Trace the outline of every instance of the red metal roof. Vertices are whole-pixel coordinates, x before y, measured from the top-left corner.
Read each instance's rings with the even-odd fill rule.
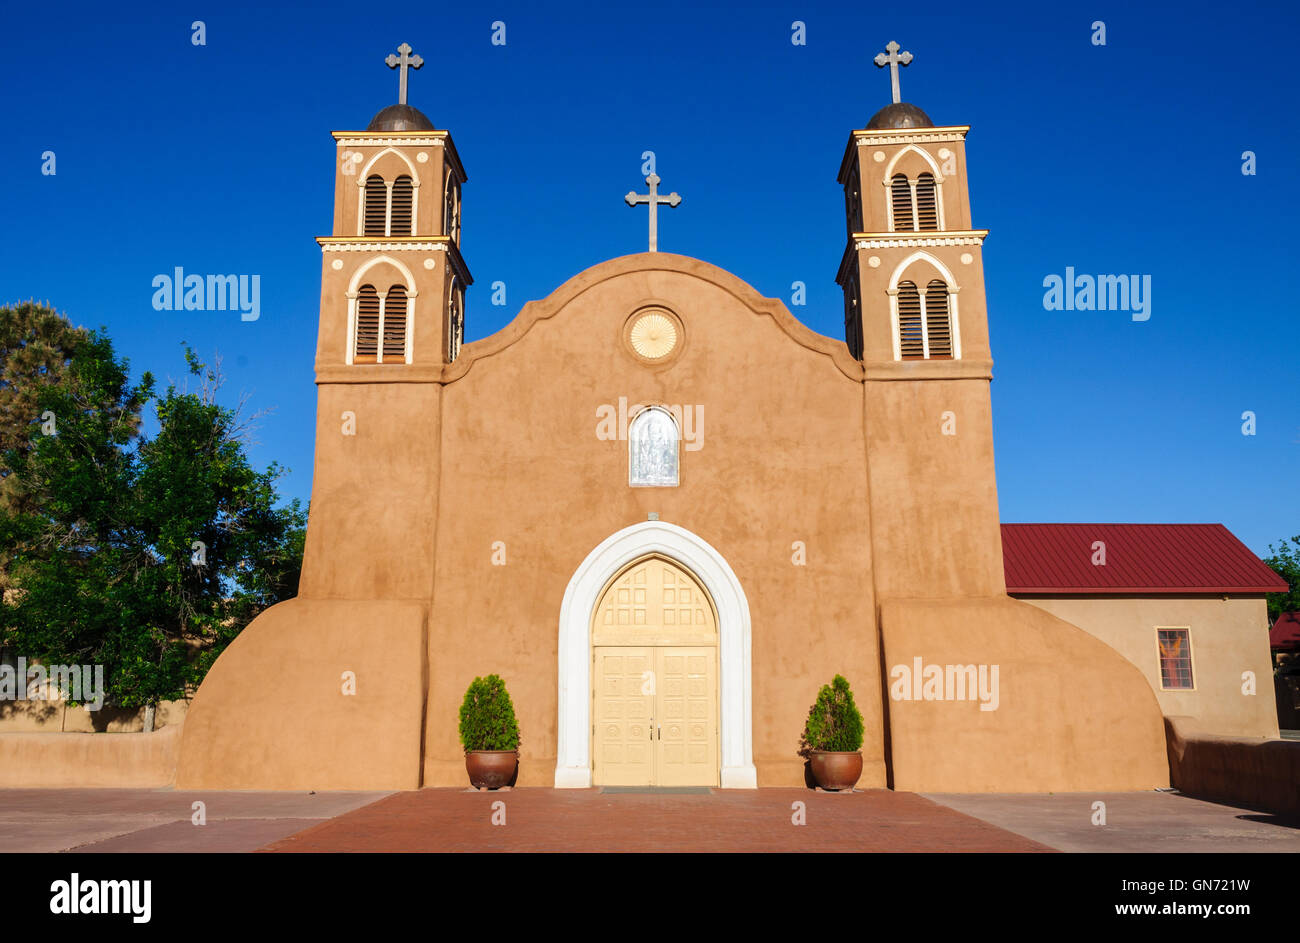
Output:
[[[1220,524],[1012,524],[1001,524],[1006,588],[1010,594],[1178,594],[1182,593],[1243,594],[1286,592],[1288,585]],[[1105,565],[1093,565],[1096,541],[1105,544]]]
[[[1300,650],[1300,611],[1283,612],[1274,623],[1270,630],[1270,648],[1275,651],[1295,651]]]

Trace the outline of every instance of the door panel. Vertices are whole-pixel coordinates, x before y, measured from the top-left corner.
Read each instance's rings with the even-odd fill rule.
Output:
[[[713,606],[703,587],[689,574],[670,561],[654,556],[635,563],[618,576],[605,590],[593,613],[592,646],[623,645],[640,646],[663,645],[682,645],[699,646],[717,644],[717,627]]]
[[[665,786],[718,785],[716,694],[716,650],[711,648],[659,648],[655,650],[657,686],[655,711],[656,733],[656,784]]]
[[[595,648],[594,761],[593,782],[599,785],[651,785],[653,775],[654,751],[652,720],[654,700],[648,680],[653,669],[653,650],[648,648]]]

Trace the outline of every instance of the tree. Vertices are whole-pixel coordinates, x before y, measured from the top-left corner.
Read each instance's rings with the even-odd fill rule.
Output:
[[[38,421],[40,391],[65,381],[73,353],[90,338],[88,331],[76,327],[52,309],[31,301],[13,306],[0,306],[0,454],[27,446],[29,426]]]
[[[149,556],[134,574],[143,590],[135,624],[124,632],[115,692],[125,706],[145,705],[147,712],[160,700],[182,697],[186,685],[198,682],[216,658],[257,613],[276,602],[296,594],[306,523],[299,501],[277,509],[276,479],[284,472],[277,464],[260,473],[251,467],[244,450],[247,427],[237,411],[216,404],[221,375],[203,365],[187,350],[190,373],[203,379],[200,392],[180,392],[172,384],[155,403],[160,432],[140,446],[132,496],[132,518]]]
[[[4,463],[3,456],[13,449],[27,450],[31,426],[41,424],[40,395],[44,390],[67,382],[69,365],[74,352],[90,338],[88,332],[72,325],[63,317],[44,305],[28,302],[10,306],[0,306],[0,507],[14,508],[24,500],[10,467]],[[9,555],[0,547],[0,591],[11,588]]]
[[[150,374],[131,386],[127,362],[117,359],[106,336],[91,334],[69,360],[69,383],[45,388],[38,398],[41,409],[54,413],[58,431],[48,435],[29,425],[27,441],[5,454],[17,485],[29,499],[21,508],[0,508],[0,547],[10,547],[18,589],[0,603],[5,640],[28,656],[50,664],[104,664],[108,703],[125,708],[144,706],[147,731],[158,701],[183,697],[242,628],[263,608],[296,593],[306,517],[297,501],[279,508],[274,484],[282,469],[253,470],[244,452],[245,427],[236,411],[215,402],[221,378],[186,351],[190,374],[204,378],[199,393],[180,391],[173,385],[157,396]],[[160,429],[151,440],[138,436],[141,410],[152,402]]]
[[[1283,612],[1300,610],[1300,535],[1292,537],[1289,542],[1283,539],[1280,546],[1269,545],[1270,555],[1263,562],[1288,584],[1290,590],[1266,595],[1270,625]]]
[[[65,382],[43,385],[36,395],[36,409],[51,416],[53,424],[26,422],[21,425],[25,440],[10,430],[12,446],[4,455],[12,501],[0,505],[0,545],[10,557],[9,576],[16,585],[0,601],[4,641],[28,656],[50,663],[84,664],[100,662],[102,642],[120,621],[119,598],[124,588],[118,576],[134,545],[123,515],[131,475],[128,445],[138,432],[140,407],[150,394],[153,379],[146,375],[140,385],[131,386],[126,363],[116,359],[108,338],[90,333],[67,363]]]

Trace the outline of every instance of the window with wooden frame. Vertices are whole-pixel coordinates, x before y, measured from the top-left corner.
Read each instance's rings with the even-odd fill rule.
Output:
[[[447,357],[449,363],[454,361],[459,353],[463,342],[464,332],[464,291],[453,274],[449,284],[447,303]]]
[[[414,192],[413,182],[411,176],[403,175],[396,179],[391,190],[388,235],[392,237],[410,237],[413,233],[413,214]]]
[[[862,211],[862,204],[860,190],[860,173],[856,160],[854,162],[844,189],[846,205],[846,217],[850,234],[861,232],[863,228]]]
[[[408,299],[406,289],[403,285],[394,285],[388,290],[381,313],[382,353],[382,362],[405,362],[408,306]]]
[[[952,358],[953,352],[951,321],[949,311],[949,293],[947,284],[938,278],[929,282],[924,300],[925,332],[926,356],[930,359]]]
[[[912,181],[903,173],[894,174],[890,182],[893,232],[936,231],[940,228],[939,191],[934,175],[929,172],[922,172]]]
[[[918,175],[914,188],[914,203],[916,214],[916,230],[921,231],[933,231],[939,229],[936,185],[934,177],[930,172],[924,172]]]
[[[844,296],[845,339],[850,352],[855,359],[862,359],[862,350],[863,344],[861,318],[859,311],[859,284],[856,265],[843,286]]]
[[[387,236],[388,196],[388,188],[382,176],[373,175],[367,178],[365,185],[363,232],[364,236]]]
[[[409,237],[414,235],[414,219],[415,185],[411,175],[400,175],[389,185],[381,175],[373,174],[365,180],[362,220],[362,235],[369,237]]]
[[[362,285],[358,292],[357,303],[353,363],[377,363],[379,340],[381,302],[374,285]]]
[[[891,201],[893,225],[893,231],[899,232],[916,230],[916,226],[913,208],[913,194],[911,185],[906,175],[900,173],[893,176],[891,180]]]
[[[393,285],[382,298],[372,284],[360,286],[357,294],[355,330],[352,363],[357,364],[406,363],[406,351],[408,308],[408,293],[404,285]]]
[[[1193,669],[1189,627],[1157,627],[1158,654],[1161,679],[1162,690],[1188,690],[1194,688]]]
[[[444,190],[444,205],[443,234],[449,236],[455,244],[459,245],[460,227],[460,185],[454,174],[449,170],[446,178]]]
[[[898,342],[899,358],[903,360],[936,359],[953,359],[954,353],[948,286],[942,279],[932,279],[922,294],[914,281],[906,280],[899,283],[896,298],[898,322]]]

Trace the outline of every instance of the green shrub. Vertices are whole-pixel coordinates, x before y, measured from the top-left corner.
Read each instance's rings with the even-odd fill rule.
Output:
[[[860,750],[863,742],[864,726],[862,716],[856,706],[847,679],[836,674],[831,685],[824,686],[820,689],[815,704],[811,707],[801,740],[799,754],[807,759],[814,750],[837,752],[854,752]]]
[[[502,679],[493,673],[485,678],[476,677],[467,689],[459,714],[459,731],[462,744],[466,752],[483,750],[500,751],[517,750],[520,742],[519,731],[511,699]]]

